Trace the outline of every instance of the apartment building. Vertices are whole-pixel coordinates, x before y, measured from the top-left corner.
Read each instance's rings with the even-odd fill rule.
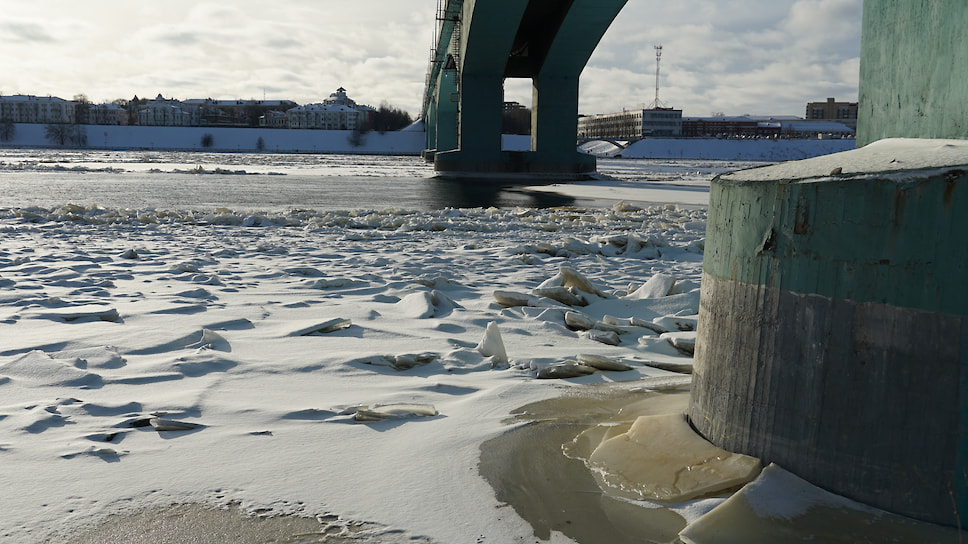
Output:
[[[126,109],[115,104],[106,103],[102,104],[90,105],[88,111],[89,123],[95,125],[129,125],[129,120],[128,113]]]
[[[137,113],[138,124],[144,126],[198,126],[200,122],[200,108],[192,106],[188,106],[174,99],[165,99],[160,93],[155,99],[149,100]]]
[[[11,96],[0,96],[0,121],[7,121],[15,123],[41,123],[45,124],[58,123],[75,123],[75,111],[76,103],[55,97],[40,97],[29,95],[13,95]]]
[[[806,106],[806,110],[805,119],[810,120],[835,121],[842,123],[856,130],[858,110],[858,102],[840,102],[832,98],[827,98],[825,102],[809,102]]]
[[[290,109],[285,112],[288,128],[297,129],[351,130],[369,128],[371,123],[374,109],[368,106],[361,106],[347,96],[345,89],[341,87],[321,103],[300,106]]]

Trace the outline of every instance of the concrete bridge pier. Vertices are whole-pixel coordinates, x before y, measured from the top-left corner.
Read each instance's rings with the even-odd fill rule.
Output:
[[[718,176],[711,187],[690,418],[695,428],[715,445],[772,462],[825,489],[898,514],[952,526],[968,523],[968,296],[962,286],[968,274],[968,251],[963,238],[968,226],[968,141],[891,139],[880,141],[858,150]]]
[[[427,109],[425,113],[425,128],[427,135],[428,149],[424,151],[426,159],[433,160],[433,152],[437,149],[452,149],[458,146],[457,128],[458,120],[458,103],[457,99],[458,75],[455,68],[442,70],[439,76],[439,82],[431,98],[435,107]]]
[[[597,167],[595,157],[576,151],[577,111],[573,111],[578,101],[579,77],[559,76],[539,76],[534,82],[532,124],[532,149],[535,155],[535,162],[546,165],[550,170],[555,165],[573,165],[576,172],[594,172]]]
[[[938,524],[968,528],[968,250],[968,123],[964,122],[968,101],[965,36],[968,25],[968,5],[962,0],[864,0],[858,150],[717,176],[711,184],[690,416],[694,428],[719,447],[774,462],[821,488],[885,510]]]
[[[595,158],[578,152],[576,144],[579,76],[602,36],[627,0],[450,0],[445,11],[450,17],[442,24],[436,65],[431,71],[430,97],[426,97],[424,117],[432,127],[428,127],[428,151],[433,150],[436,171],[443,177],[532,177],[549,176],[555,179],[579,179],[595,172]],[[501,146],[503,103],[503,83],[506,78],[531,79],[533,87],[532,122],[532,150],[524,152],[502,151]],[[449,93],[443,89],[451,87],[444,51],[453,52],[458,91]],[[450,125],[445,96],[459,96],[456,125]]]
[[[461,79],[460,108],[456,148],[446,151],[438,151],[435,157],[435,169],[440,172],[470,172],[484,174],[504,171],[503,165],[507,162],[506,152],[502,152],[503,78],[490,74],[464,74]]]

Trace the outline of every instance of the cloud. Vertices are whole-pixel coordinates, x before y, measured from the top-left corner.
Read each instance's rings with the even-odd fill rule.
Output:
[[[433,43],[437,0],[370,0],[338,8],[318,0],[288,0],[284,9],[268,9],[254,0],[217,1],[169,0],[163,11],[150,4],[133,4],[120,11],[107,3],[34,0],[50,8],[39,18],[35,3],[11,3],[0,26],[0,40],[4,45],[5,91],[69,97],[81,92],[96,100],[162,94],[178,98],[278,98],[304,103],[320,101],[341,85],[359,102],[377,105],[384,99],[417,115],[421,101],[429,53]],[[691,115],[706,115],[712,110],[802,115],[805,102],[830,96],[856,100],[861,0],[683,0],[662,3],[630,0],[606,34],[582,75],[580,103],[582,113],[615,111],[650,103],[654,96],[655,44],[663,44],[661,99]],[[530,81],[508,81],[505,96],[528,104],[531,100]]]
[[[5,42],[45,43],[56,42],[55,38],[49,34],[47,30],[41,25],[34,23],[27,23],[8,22],[4,23],[0,23],[0,35]]]
[[[724,111],[731,114],[752,113],[802,115],[806,102],[832,96],[856,101],[862,0],[800,0],[783,2],[774,0],[716,1],[693,0],[662,4],[630,2],[616,20],[590,61],[583,81],[592,79],[597,70],[605,70],[614,91],[610,94],[593,90],[601,85],[583,82],[583,110],[614,111],[622,107],[651,101],[654,96],[655,53],[652,45],[663,44],[659,97],[666,103],[683,109],[685,115],[707,115],[712,111]]]

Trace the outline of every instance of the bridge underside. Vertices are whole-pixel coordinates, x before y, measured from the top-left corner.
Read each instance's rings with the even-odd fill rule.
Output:
[[[584,177],[596,171],[595,158],[577,151],[576,144],[579,76],[605,31],[627,1],[620,0],[449,0],[443,14],[436,59],[431,71],[424,113],[428,134],[428,152],[433,153],[436,171],[442,176],[547,175],[559,179]],[[502,118],[504,98],[503,86],[505,78],[526,78],[532,81],[531,151],[501,151]]]

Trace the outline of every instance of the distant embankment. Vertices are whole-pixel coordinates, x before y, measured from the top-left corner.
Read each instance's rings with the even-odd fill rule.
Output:
[[[115,149],[155,149],[201,151],[214,151],[326,153],[349,153],[417,155],[425,146],[425,133],[418,131],[371,132],[356,135],[351,131],[239,128],[119,126],[83,125],[88,148]],[[45,136],[45,124],[16,124],[14,137],[11,141],[0,143],[0,147],[62,147],[53,144]]]
[[[587,152],[603,157],[641,158],[652,159],[696,159],[764,161],[774,162],[805,159],[855,149],[855,141],[851,139],[782,139],[778,140],[762,139],[671,138],[647,138],[636,142],[623,149],[613,144],[602,141],[591,141],[580,147]]]
[[[204,151],[376,154],[417,155],[425,148],[425,132],[417,130],[356,134],[351,131],[243,128],[120,126],[82,125],[90,149],[142,149]],[[580,147],[587,152],[602,157],[771,161],[797,160],[854,149],[854,140],[743,140],[688,138],[651,138],[638,141],[624,150],[608,142],[592,141]],[[0,147],[59,147],[46,138],[44,124],[16,124],[13,140],[0,143]],[[504,135],[503,148],[509,150],[529,150],[531,145],[530,136]]]

